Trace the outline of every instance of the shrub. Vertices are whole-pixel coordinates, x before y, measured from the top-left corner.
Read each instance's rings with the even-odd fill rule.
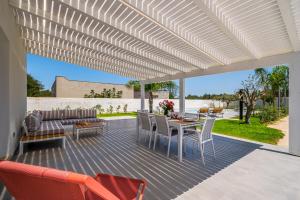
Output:
[[[64,108],[67,110],[70,110],[71,109],[70,105],[68,105]]]
[[[104,108],[103,110],[102,105],[98,104],[94,106],[94,109],[96,109],[98,114],[100,114],[104,112]]]
[[[121,106],[119,104],[116,109],[116,112],[119,113],[121,108]]]
[[[111,105],[107,108],[107,112],[111,114],[113,113],[113,106]]]
[[[258,112],[257,112],[256,116],[260,119],[260,122],[265,123],[266,123],[278,120],[279,119],[288,115],[288,109],[286,108],[282,108],[278,111],[277,107],[273,106],[265,106],[265,107]]]
[[[124,113],[127,113],[128,104],[125,104],[123,108]]]

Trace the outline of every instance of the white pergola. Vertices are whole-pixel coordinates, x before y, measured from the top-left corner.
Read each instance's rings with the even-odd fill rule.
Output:
[[[300,100],[300,82],[296,79],[300,74],[300,68],[295,66],[300,63],[300,0],[8,0],[13,11],[27,52],[92,68],[140,80],[142,84],[142,98],[141,105],[144,110],[144,84],[169,80],[180,79],[180,111],[184,113],[184,78],[218,73],[284,64],[290,65],[290,107],[296,107],[290,110],[290,153],[300,155],[300,125],[296,123],[300,117],[300,109],[297,104]]]

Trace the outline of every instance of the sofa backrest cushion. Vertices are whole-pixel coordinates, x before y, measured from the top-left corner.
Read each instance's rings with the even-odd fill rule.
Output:
[[[61,120],[62,118],[62,111],[60,110],[53,110],[51,111],[40,111],[42,115],[43,121],[56,120]]]
[[[35,110],[31,113],[40,119],[40,121],[43,121],[43,117],[41,112],[39,110]]]
[[[52,200],[56,199],[81,200],[90,200],[85,193],[89,191],[96,195],[93,200],[97,199],[102,200],[106,199],[113,200],[120,200],[102,185],[92,178],[92,177],[80,174],[48,168],[7,161],[0,161],[0,182],[4,183],[9,193],[17,199],[29,200]]]
[[[26,127],[28,132],[34,132],[38,130],[39,130],[39,129],[41,126],[41,121],[39,117],[33,114],[29,114],[25,119],[25,121]]]
[[[95,109],[82,109],[81,112],[81,118],[96,118],[97,117],[97,113]]]
[[[74,110],[67,109],[63,110],[63,119],[75,119],[80,118],[80,111],[76,109]]]

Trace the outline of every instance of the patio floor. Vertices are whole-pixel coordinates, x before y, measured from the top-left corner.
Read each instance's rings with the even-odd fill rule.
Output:
[[[139,145],[136,143],[135,120],[131,119],[125,119],[121,120],[114,120],[109,122],[109,131],[104,135],[90,135],[82,136],[79,141],[74,140],[71,135],[68,135],[66,146],[66,150],[61,149],[59,144],[52,143],[34,144],[28,146],[27,152],[21,156],[15,156],[13,159],[19,162],[51,167],[64,170],[74,171],[80,173],[92,175],[99,173],[109,173],[113,174],[146,179],[149,184],[145,193],[145,199],[172,199],[184,194],[179,198],[186,199],[234,199],[240,197],[247,197],[243,191],[259,189],[263,192],[266,187],[265,193],[262,193],[265,199],[271,199],[272,193],[280,193],[288,199],[299,199],[300,183],[300,158],[292,156],[272,150],[268,149],[263,145],[241,141],[214,135],[217,159],[215,161],[208,146],[205,167],[199,159],[199,152],[193,152],[188,148],[182,164],[176,160],[177,148],[175,137],[171,148],[171,157],[167,159],[165,141],[161,140],[157,151],[149,150],[146,144],[141,140]],[[235,194],[242,188],[236,187],[240,183],[244,186],[253,185],[253,187],[241,190],[239,196],[226,196],[231,189],[235,189],[233,194]],[[6,189],[0,186],[0,199],[11,199]],[[258,182],[260,187],[254,187]],[[281,180],[274,180],[279,176]],[[267,182],[263,182],[265,177]],[[211,192],[211,195],[205,191]],[[65,129],[69,132],[69,128]],[[257,177],[261,178],[256,180]]]

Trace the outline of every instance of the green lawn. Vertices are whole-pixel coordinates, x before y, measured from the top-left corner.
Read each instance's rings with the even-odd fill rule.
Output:
[[[260,123],[259,119],[254,117],[251,117],[251,124],[246,124],[242,123],[241,124],[239,120],[229,119],[225,119],[217,120],[214,125],[213,132],[222,134],[251,140],[266,143],[273,144],[277,144],[277,142],[285,135],[279,130],[267,127],[265,124]]]
[[[130,112],[126,113],[111,113],[113,114],[108,113],[98,114],[97,117],[100,118],[110,117],[125,116],[129,116],[136,117],[137,115],[137,113],[135,112]]]

